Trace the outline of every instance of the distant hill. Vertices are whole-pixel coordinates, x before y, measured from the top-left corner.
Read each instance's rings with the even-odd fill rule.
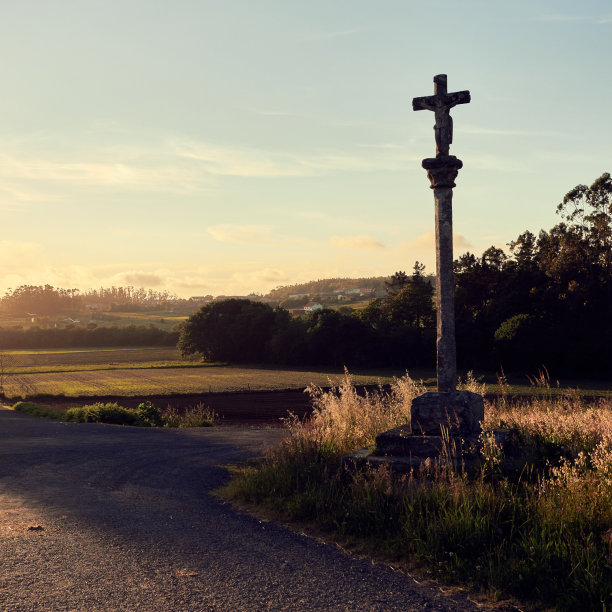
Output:
[[[342,278],[320,279],[303,283],[280,287],[269,292],[264,298],[267,301],[281,301],[286,299],[290,296],[299,294],[318,295],[332,294],[336,291],[355,289],[369,289],[379,292],[385,292],[385,281],[389,280],[390,276],[380,277],[350,278]]]

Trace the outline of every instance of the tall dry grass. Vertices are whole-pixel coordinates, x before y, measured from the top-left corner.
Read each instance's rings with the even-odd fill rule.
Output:
[[[610,400],[588,405],[575,392],[558,399],[540,399],[512,404],[503,394],[498,402],[486,403],[484,427],[517,427],[525,450],[525,465],[519,476],[502,473],[500,461],[489,460],[477,476],[468,476],[459,466],[432,465],[424,479],[415,474],[399,477],[384,468],[351,473],[339,466],[342,454],[373,444],[376,434],[409,421],[411,400],[425,390],[408,376],[394,380],[390,391],[359,395],[347,374],[342,384],[326,392],[315,386],[309,389],[313,402],[313,415],[306,420],[288,419],[289,435],[279,446],[269,451],[257,465],[238,467],[225,493],[250,503],[258,504],[289,519],[315,522],[323,529],[376,551],[422,563],[426,572],[471,583],[493,594],[510,593],[557,609],[608,610],[612,607],[612,407]],[[485,388],[470,376],[462,386],[481,394]],[[499,459],[501,452],[488,438],[487,457]]]

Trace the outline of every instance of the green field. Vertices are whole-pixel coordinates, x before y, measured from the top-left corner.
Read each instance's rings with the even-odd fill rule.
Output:
[[[211,364],[182,359],[176,348],[116,348],[112,349],[22,350],[0,352],[0,381],[6,397],[30,397],[43,394],[73,396],[93,396],[108,395],[131,396],[163,395],[253,390],[267,390],[303,388],[312,383],[323,386],[342,380],[343,371],[291,368],[280,370],[262,367],[246,367]],[[354,375],[355,384],[391,383],[392,376],[387,372],[374,371]]]
[[[45,394],[62,396],[96,396],[107,395],[130,396],[165,395],[253,390],[273,390],[303,388],[311,384],[325,386],[339,382],[344,374],[342,370],[285,367],[281,369],[259,366],[251,367],[204,363],[200,361],[183,359],[177,349],[172,347],[25,350],[0,351],[0,386],[6,397],[22,398]],[[555,383],[550,386],[532,386],[526,379],[512,381],[502,392],[512,395],[556,396],[572,389],[580,389],[580,394],[604,397],[612,396],[610,382],[566,381],[557,388]],[[388,384],[397,376],[402,376],[405,372],[398,370],[366,370],[351,374],[356,385]],[[435,386],[434,372],[411,370],[410,374],[416,380],[423,380],[425,385],[432,390]],[[502,391],[494,381],[494,377],[487,377],[485,393],[501,395]]]

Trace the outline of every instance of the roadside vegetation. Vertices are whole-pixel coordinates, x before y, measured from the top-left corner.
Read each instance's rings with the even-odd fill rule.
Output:
[[[388,559],[419,565],[426,574],[453,582],[462,581],[487,592],[493,599],[513,595],[541,606],[553,606],[561,610],[609,610],[612,603],[612,402],[606,399],[586,405],[577,394],[514,403],[502,395],[494,403],[486,402],[484,429],[495,427],[517,427],[525,452],[524,467],[512,475],[501,471],[501,452],[490,439],[486,441],[485,461],[477,474],[468,474],[461,466],[434,462],[420,471],[399,477],[384,467],[353,472],[341,467],[341,456],[359,448],[373,445],[376,434],[409,421],[410,401],[425,389],[407,376],[395,381],[390,391],[359,396],[348,376],[340,386],[327,392],[315,386],[310,389],[315,409],[309,419],[288,421],[289,436],[257,462],[233,468],[233,478],[222,494],[281,519],[313,525],[343,542]],[[472,379],[467,386],[473,391],[483,391]]]
[[[208,427],[214,425],[217,417],[213,411],[202,403],[182,410],[169,406],[165,409],[161,409],[149,401],[143,402],[135,408],[126,408],[114,403],[98,403],[61,410],[54,410],[40,406],[32,402],[21,401],[12,406],[12,410],[33,416],[42,417],[65,422],[96,423],[104,423],[145,427]]]

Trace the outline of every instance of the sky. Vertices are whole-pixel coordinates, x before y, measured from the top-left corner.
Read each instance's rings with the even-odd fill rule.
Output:
[[[518,0],[307,0],[53,0],[0,0],[0,292],[26,284],[85,289],[123,285],[167,290],[182,297],[210,294],[241,295],[320,278],[386,276],[400,270],[410,272],[416,259],[435,272],[433,195],[420,160],[435,155],[432,112],[412,112],[411,98],[433,94],[433,75],[447,73],[449,91],[470,90],[472,102],[453,108],[454,136],[451,152],[463,161],[453,199],[455,258],[468,250],[478,255],[491,245],[503,248],[525,230],[549,229],[560,221],[555,208],[570,189],[612,170],[612,1]]]

